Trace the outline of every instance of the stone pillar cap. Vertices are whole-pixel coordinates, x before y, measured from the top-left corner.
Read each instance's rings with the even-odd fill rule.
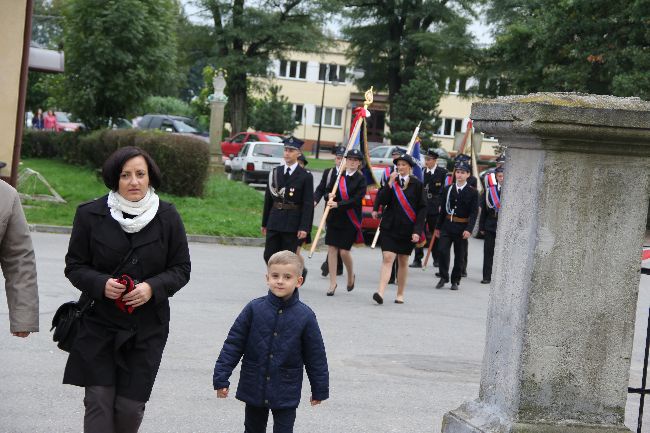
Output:
[[[501,97],[472,104],[471,117],[477,129],[489,136],[502,137],[532,137],[541,139],[586,141],[611,144],[616,143],[625,144],[630,152],[636,154],[650,154],[650,103],[635,97],[624,98],[605,95],[596,95],[576,93],[536,93],[532,94]]]

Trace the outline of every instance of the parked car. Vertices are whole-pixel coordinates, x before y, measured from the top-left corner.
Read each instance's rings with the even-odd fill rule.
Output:
[[[285,137],[279,134],[259,131],[252,132],[239,132],[221,142],[221,148],[224,159],[231,159],[238,155],[245,143],[250,142],[268,142],[281,143]]]
[[[378,164],[391,165],[392,161],[391,152],[395,146],[389,145],[382,145],[374,148],[369,151],[370,160],[373,165]],[[438,155],[438,166],[445,168],[452,165],[450,163],[451,158],[445,150],[441,148],[434,148],[434,150]],[[421,161],[424,165],[424,158],[421,154]]]
[[[83,123],[77,122],[72,122],[70,119],[70,114],[63,112],[58,112],[58,111],[54,113],[56,117],[57,122],[56,127],[56,132],[70,132],[77,131],[84,128]]]
[[[237,156],[233,157],[230,164],[230,178],[236,180],[240,179],[245,183],[268,183],[269,172],[275,167],[281,165],[284,161],[283,157],[284,153],[284,146],[282,143],[257,141],[244,143],[242,148]]]
[[[159,114],[147,114],[137,121],[137,128],[142,129],[155,129],[171,133],[193,136],[201,139],[206,142],[209,142],[208,133],[204,131],[190,118],[182,116]]]

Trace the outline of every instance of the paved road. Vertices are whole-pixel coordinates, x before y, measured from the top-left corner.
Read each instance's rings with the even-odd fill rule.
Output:
[[[309,407],[307,386],[303,391],[303,402],[298,411],[296,433],[410,433],[439,432],[443,413],[477,396],[484,342],[488,288],[480,284],[481,241],[471,240],[469,278],[463,281],[460,292],[433,289],[434,279],[432,270],[411,272],[404,305],[393,304],[394,286],[387,292],[387,304],[378,307],[370,300],[376,286],[379,267],[379,252],[364,248],[354,250],[358,286],[350,294],[340,289],[334,297],[325,297],[327,282],[317,273],[323,252],[307,262],[310,273],[306,286],[300,290],[301,298],[316,311],[325,339],[331,375],[331,399],[316,408]],[[172,299],[171,332],[157,381],[141,429],[142,433],[243,432],[243,404],[233,398],[218,401],[213,394],[211,380],[214,361],[231,324],[246,302],[266,292],[261,248],[191,244],[193,270],[191,282]],[[6,304],[0,305],[0,381],[2,388],[0,399],[0,433],[82,432],[82,388],[60,385],[66,357],[51,341],[48,329],[55,307],[77,295],[63,275],[63,262],[68,236],[38,233],[34,237],[38,260],[41,310],[41,332],[23,340],[9,336]],[[647,310],[650,300],[650,277],[644,276],[641,285],[631,384],[639,385]],[[637,415],[628,409],[628,425],[632,426]],[[633,409],[639,397],[632,397],[629,409]]]

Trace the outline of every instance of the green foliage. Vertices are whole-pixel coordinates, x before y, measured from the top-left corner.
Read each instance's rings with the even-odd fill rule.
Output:
[[[273,132],[283,134],[290,134],[296,129],[296,123],[293,117],[292,106],[288,101],[287,97],[279,94],[281,86],[271,86],[268,91],[267,95],[262,99],[254,100],[250,116],[250,123],[253,128],[260,131]]]
[[[499,78],[508,93],[525,93],[537,91],[572,91],[623,96],[638,96],[650,100],[650,48],[648,44],[650,37],[650,0],[581,0],[563,1],[541,0],[532,1],[502,0],[492,0],[487,19],[497,28],[495,45],[486,53],[485,60],[478,65],[486,74]]]
[[[62,42],[63,35],[62,20],[62,5],[65,0],[33,0],[32,29],[31,41],[36,44],[45,48],[52,49],[58,49]]]
[[[74,134],[69,132],[61,133],[46,131],[26,129],[25,128],[21,148],[21,156],[31,158],[53,158],[59,155],[59,137],[63,134]]]
[[[73,113],[80,117],[86,125],[93,129],[107,124],[109,118],[130,117],[150,94],[172,94],[176,76],[175,67],[176,44],[174,29],[174,3],[170,0],[115,0],[98,3],[94,0],[67,0],[65,10],[65,26],[64,31],[66,58],[66,96]]]
[[[177,98],[166,96],[150,96],[144,102],[141,113],[146,114],[168,114],[189,117],[193,117],[194,112],[189,104],[182,100]]]

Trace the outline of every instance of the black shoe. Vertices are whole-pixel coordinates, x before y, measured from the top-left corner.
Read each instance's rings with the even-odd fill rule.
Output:
[[[343,268],[339,268],[341,269],[337,269],[337,276],[339,276],[343,274]]]
[[[327,277],[329,273],[328,264],[326,260],[321,266],[321,274],[323,277]]]
[[[415,260],[408,266],[411,268],[421,268],[422,266],[422,265],[421,261],[417,260]]]
[[[448,281],[443,278],[440,278],[439,282],[437,283],[435,287],[436,289],[440,289],[444,287],[444,286]]]
[[[395,278],[391,278],[390,280],[389,278],[388,284],[395,284]]]
[[[377,292],[373,294],[373,299],[376,303],[380,305],[383,304],[383,298]]]
[[[479,282],[482,284],[490,284],[491,282],[491,280],[489,279],[484,279]]]
[[[347,291],[349,292],[353,290],[355,285],[356,275],[353,275],[353,281],[352,285],[348,285],[347,287]]]
[[[467,277],[467,273],[466,271],[462,271],[461,273],[461,277]]]
[[[441,277],[441,276],[440,272],[436,272],[435,275],[437,277]]]
[[[458,283],[452,283],[450,290],[459,290]]]

